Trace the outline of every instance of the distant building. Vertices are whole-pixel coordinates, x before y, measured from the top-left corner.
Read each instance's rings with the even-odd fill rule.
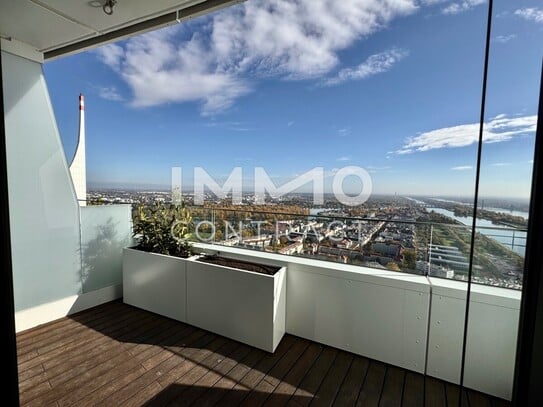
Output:
[[[84,97],[81,93],[79,96],[79,130],[78,141],[73,159],[70,165],[70,171],[72,180],[78,201],[81,206],[85,206],[87,197],[86,168],[85,126],[84,105]]]
[[[295,242],[285,247],[278,250],[278,253],[290,255],[297,254],[301,253],[303,250],[303,244],[300,240],[299,242]]]
[[[463,272],[467,272],[469,268],[469,260],[460,250],[460,249],[454,246],[430,245],[429,259],[431,263],[445,268]]]
[[[423,274],[427,274],[432,277],[437,277],[451,279],[455,278],[455,272],[450,268],[434,264],[424,261],[416,261],[416,270]]]
[[[394,244],[378,242],[372,244],[371,247],[372,252],[392,257],[392,258],[396,258],[398,257],[400,253],[401,247],[399,244]]]

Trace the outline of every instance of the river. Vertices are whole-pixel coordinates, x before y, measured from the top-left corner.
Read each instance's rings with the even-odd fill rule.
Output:
[[[524,218],[524,219],[528,219],[529,213],[524,211],[512,210],[503,208],[489,207],[485,207],[483,208],[479,208],[489,211],[497,213],[503,213]],[[451,200],[438,198],[432,198],[432,200],[463,205],[473,207],[473,205],[469,203]],[[426,203],[415,199],[411,199],[419,203]],[[410,199],[412,198],[407,198]]]
[[[507,247],[514,250],[515,252],[524,257],[525,253],[526,235],[528,234],[524,231],[514,230],[511,228],[506,226],[493,224],[491,221],[484,219],[477,219],[478,232],[479,232],[497,241]],[[441,208],[428,208],[429,211],[433,211],[453,219],[465,225],[472,226],[473,218],[469,216],[465,217],[459,217],[454,215],[454,212]]]

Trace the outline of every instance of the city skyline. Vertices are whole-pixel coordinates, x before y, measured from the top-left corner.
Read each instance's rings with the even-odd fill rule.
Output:
[[[472,195],[473,190],[487,3],[473,0],[457,2],[433,0],[389,2],[353,1],[332,5],[328,17],[303,13],[305,1],[295,2],[250,0],[245,3],[201,18],[44,65],[66,155],[71,158],[77,135],[77,113],[74,100],[81,90],[87,99],[88,178],[90,187],[168,186],[172,167],[184,167],[184,185],[190,184],[190,168],[201,166],[220,182],[236,167],[241,166],[248,176],[257,165],[265,168],[278,186],[317,166],[324,167],[330,181],[337,169],[351,164],[365,168],[372,174],[374,194]],[[480,188],[483,196],[528,197],[530,189],[538,90],[529,85],[539,80],[541,52],[537,44],[543,36],[543,9],[537,9],[535,0],[512,3],[497,1],[495,5],[490,61],[485,138]],[[277,18],[289,25],[272,25]]]

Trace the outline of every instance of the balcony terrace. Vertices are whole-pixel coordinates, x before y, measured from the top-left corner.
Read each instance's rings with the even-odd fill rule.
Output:
[[[3,400],[5,405],[44,406],[287,405],[478,406],[543,405],[541,397],[542,301],[543,296],[541,214],[533,208],[543,208],[541,121],[537,130],[533,198],[528,229],[441,223],[429,216],[419,222],[417,212],[365,214],[369,219],[348,218],[339,212],[264,215],[247,211],[192,209],[192,218],[218,228],[226,221],[238,226],[239,237],[225,228],[220,238],[202,229],[205,238],[193,244],[197,253],[274,266],[284,271],[267,296],[222,274],[205,285],[194,281],[196,259],[187,259],[183,267],[169,269],[133,260],[145,270],[129,273],[125,255],[133,245],[134,208],[114,200],[115,205],[81,206],[72,179],[43,67],[44,62],[180,23],[241,2],[237,0],[169,0],[120,2],[113,13],[114,1],[61,2],[54,0],[0,1],[0,79],[2,95],[0,110],[5,118],[0,128],[1,244],[3,303],[7,382]],[[213,319],[227,325],[258,330],[258,311],[268,312],[273,354],[202,329],[215,309]],[[227,285],[268,301],[265,307],[253,306],[245,295],[231,295]],[[417,79],[448,79],[449,59],[442,59],[448,70],[430,75],[414,70]],[[451,154],[455,162],[442,161],[447,170],[475,170]],[[486,61],[491,37],[492,1],[485,2],[488,7]],[[467,122],[446,121],[440,131],[475,126]],[[391,120],[384,109],[378,120],[402,125],[402,120]],[[465,90],[469,94],[479,90],[478,76]],[[329,154],[330,136],[323,145],[316,144],[324,156]],[[332,100],[333,105],[360,108],[358,104]],[[102,119],[124,118],[108,109]],[[238,311],[241,307],[254,317],[251,323]],[[463,66],[471,66],[474,58],[458,58]],[[359,140],[357,135],[339,129],[347,139]],[[414,150],[397,145],[398,156]],[[421,97],[431,105],[440,106],[434,97]],[[417,84],[406,75],[400,86]],[[467,37],[469,48],[477,44],[477,37]],[[239,318],[233,323],[225,323],[225,315]],[[446,43],[435,42],[439,49],[450,50]],[[370,145],[376,135],[368,130],[370,141],[359,145]],[[417,129],[426,134],[436,132],[430,127]],[[413,11],[422,4],[443,2],[413,2]],[[410,93],[406,107],[416,106]],[[480,146],[483,140],[483,118],[481,114]],[[335,221],[345,221],[345,228],[335,227]],[[535,16],[533,8],[519,14]],[[488,110],[500,114],[499,104]],[[216,297],[224,302],[210,307]],[[485,27],[478,19],[474,29]],[[335,79],[322,77],[323,85]],[[521,18],[513,10],[506,15]],[[121,133],[112,125],[107,131]],[[476,108],[468,116],[479,116]],[[422,208],[434,207],[422,201]]]
[[[459,386],[290,335],[286,335],[274,355],[205,331],[114,301],[20,333],[17,338],[19,359],[20,399],[23,406],[53,405],[58,406],[76,405],[81,406],[94,405],[137,406],[189,405],[206,406],[216,405],[279,406],[331,405],[344,406],[458,406]],[[463,394],[462,406],[508,406],[509,402],[467,389]]]

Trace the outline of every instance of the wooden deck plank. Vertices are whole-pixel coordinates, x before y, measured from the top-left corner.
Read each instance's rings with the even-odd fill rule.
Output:
[[[209,371],[214,371],[217,366],[226,358],[236,351],[240,346],[239,342],[225,341],[225,343],[214,352],[211,353],[200,362],[196,363],[189,361],[185,362],[189,365],[189,362],[192,366],[187,372],[168,385],[168,400],[166,404],[170,406],[185,405],[184,400],[184,393],[199,380]]]
[[[251,349],[248,345],[240,345],[234,352],[220,360],[218,362],[213,368],[212,370],[205,370],[203,375],[191,386],[177,396],[178,400],[177,404],[188,406],[192,404],[217,383],[222,378],[228,375],[231,370],[250,353]]]
[[[143,367],[140,366],[126,371],[126,373],[113,380],[109,381],[94,391],[85,392],[84,398],[79,396],[75,405],[79,407],[88,407],[92,406],[106,398],[129,383],[134,381],[147,371]],[[67,403],[67,405],[72,405],[72,403]]]
[[[137,321],[141,324],[149,323],[156,324],[161,324],[150,314],[140,318],[136,313],[136,315],[126,312],[130,319],[126,320],[121,324],[117,324],[113,323],[105,327],[101,327],[101,332],[91,328],[87,328],[87,335],[82,336],[78,341],[76,337],[73,342],[63,347],[59,347],[46,354],[40,355],[36,358],[20,363],[18,367],[20,372],[24,372],[29,369],[41,364],[47,369],[59,364],[59,361],[68,359],[75,355],[80,355],[85,353],[102,342],[111,342],[112,338],[116,337],[122,332],[127,330],[131,325],[131,321]]]
[[[47,361],[42,362],[42,366],[46,369],[47,375],[47,379],[57,380],[56,377],[64,374],[66,378],[69,370],[68,366],[77,366],[82,364],[90,359],[93,359],[95,355],[99,355],[109,349],[118,347],[121,344],[117,341],[113,341],[107,337],[103,340],[97,340],[92,343],[93,347],[89,349],[84,346],[79,349],[74,349],[72,355],[61,354],[71,363],[58,363],[61,359],[57,357],[51,361],[55,363],[48,364]],[[131,330],[129,335],[133,335],[139,332],[149,332],[150,327],[155,327],[155,329],[159,329],[160,325],[156,323],[156,320],[150,319],[148,324],[142,324]],[[25,385],[25,381],[21,381],[21,385]],[[34,377],[27,380],[31,380],[34,381]],[[122,336],[119,337],[122,341]]]
[[[154,396],[162,391],[162,388],[159,383],[155,381],[150,384],[150,385],[145,387],[120,405],[117,407],[124,406],[131,406],[129,407],[137,406],[141,406],[145,404],[154,397]]]
[[[48,344],[43,347],[35,349],[33,353],[37,355],[33,358],[27,356],[19,359],[19,369],[24,371],[26,369],[37,365],[50,358],[56,358],[59,353],[64,353],[76,349],[81,349],[82,347],[90,342],[100,339],[107,339],[107,335],[103,335],[103,332],[107,332],[111,329],[119,329],[125,322],[135,318],[134,314],[127,313],[124,320],[120,322],[116,321],[105,322],[104,324],[90,330],[89,327],[82,327],[81,330],[75,333],[70,337],[66,337],[65,341],[59,340],[59,344]],[[40,343],[35,346],[40,346]]]
[[[86,406],[97,405],[162,406],[167,404],[187,406],[236,405],[296,406],[323,405],[350,406],[354,405],[457,406],[460,393],[458,386],[292,336],[287,334],[275,353],[271,354],[187,325],[117,302],[113,302],[33,329],[18,335],[19,353],[21,406]],[[463,406],[483,406],[506,407],[511,403],[474,391],[463,391]]]
[[[87,368],[83,366],[77,370],[80,374],[70,378],[72,380],[67,380],[57,383],[51,385],[51,390],[42,394],[39,397],[20,403],[26,406],[40,406],[54,402],[68,394],[72,391],[82,386],[85,386],[86,382],[110,370],[115,368],[117,364],[122,363],[122,360],[130,356],[125,352],[116,352],[107,355],[106,359],[101,362],[98,366],[94,366]]]
[[[388,366],[386,374],[382,394],[379,404],[380,407],[400,407],[402,403],[402,399],[404,386],[405,374],[405,370],[392,366]]]
[[[424,407],[424,375],[413,372],[408,371],[405,378],[403,394],[402,405],[408,407]]]
[[[492,401],[492,406],[495,407],[509,407],[511,403],[510,402],[500,398],[493,398]]]
[[[462,392],[462,403],[459,405],[460,386],[450,383],[444,383],[447,402],[447,406],[456,407],[460,406],[464,407],[468,407],[469,405],[467,393],[465,389]]]
[[[19,397],[21,405],[24,405],[32,400],[36,400],[41,395],[48,392],[52,389],[48,382],[43,382],[31,388],[24,392],[20,393]]]
[[[58,319],[18,333],[17,336],[17,346],[20,347],[35,342],[39,341],[42,336],[46,337],[52,334],[63,326],[70,324],[84,323],[90,321],[100,318],[111,309],[118,308],[122,309],[123,304],[118,301],[112,301],[93,308],[91,313],[86,310],[69,316],[69,317]]]
[[[341,386],[354,358],[351,353],[344,352],[340,352],[333,364],[327,373],[312,401],[310,406],[331,406],[334,402],[337,394]]]
[[[229,392],[258,362],[263,359],[266,354],[265,352],[258,349],[253,348],[249,354],[239,363],[234,366],[227,374],[221,378],[195,401],[194,405],[201,407],[208,407],[213,406]]]
[[[365,381],[361,389],[357,402],[357,406],[378,406],[382,391],[387,368],[385,364],[375,361],[371,361],[368,370]]]
[[[444,382],[438,380],[434,378],[426,376],[425,381],[425,405],[428,407],[433,407],[446,406],[447,404]]]
[[[298,360],[308,347],[310,342],[304,339],[297,338],[296,341],[290,348],[287,352],[273,367],[262,379],[266,381],[275,387],[282,381],[282,379],[289,371]]]
[[[140,361],[145,360],[140,358],[141,355],[136,354],[133,358],[130,358],[117,367],[95,379],[92,383],[90,383],[84,388],[77,389],[58,401],[60,405],[69,405],[78,402],[80,405],[80,400],[85,398],[87,394],[96,392],[100,394],[101,398],[96,401],[98,401],[110,395],[114,390],[119,388],[118,385],[123,383],[127,384],[134,380],[146,372]],[[191,343],[197,340],[203,336],[206,332],[200,331],[190,333],[188,337],[183,340],[184,343]],[[115,381],[116,386],[108,386]],[[130,372],[127,377],[124,372]],[[135,370],[139,374],[134,374]]]
[[[295,343],[270,371],[260,381],[256,386],[254,386],[245,399],[240,405],[248,407],[251,406],[259,406],[263,404],[279,384],[283,378],[290,370],[309,346],[309,341],[298,339]]]
[[[79,388],[87,381],[93,381],[94,377],[98,377],[114,368],[117,364],[111,365],[112,357],[118,364],[122,364],[123,360],[129,360],[137,362],[127,350],[137,345],[130,342],[122,342],[125,340],[137,338],[141,340],[155,340],[152,338],[163,331],[162,327],[159,325],[137,325],[133,327],[128,327],[127,332],[120,336],[118,341],[113,341],[100,345],[91,352],[83,353],[74,358],[67,360],[67,363],[58,365],[48,371],[51,375],[48,380],[54,388],[49,393],[41,396],[39,399],[51,401],[59,399]],[[117,354],[121,354],[123,357],[119,359]],[[179,329],[184,328],[181,325]]]
[[[195,349],[187,348],[180,349],[177,354],[172,353],[170,358],[159,364],[134,380],[127,383],[121,380],[116,383],[117,385],[115,391],[111,393],[108,397],[98,400],[98,397],[94,397],[93,404],[107,406],[116,406],[123,402],[144,387],[150,384],[158,378],[162,377],[180,365],[186,359],[184,358],[200,347],[205,350],[214,351],[225,342],[211,334],[205,334],[190,345]]]
[[[32,359],[39,356],[40,355],[36,349],[28,349],[23,353],[18,353],[17,360],[18,358],[18,363],[22,363]]]
[[[293,367],[283,379],[275,388],[270,396],[266,401],[264,405],[269,407],[273,407],[279,405],[294,394],[306,374],[322,352],[323,346],[316,343],[311,343]]]
[[[44,382],[47,382],[49,372],[44,371],[42,366],[39,367],[43,370],[38,374],[26,380],[22,381],[19,382],[19,392],[23,393],[31,389]]]
[[[42,337],[40,341],[27,345],[25,354],[20,356],[18,359],[20,363],[31,360],[32,358],[29,353],[33,354],[37,353],[39,357],[57,349],[76,344],[89,337],[89,327],[98,332],[108,327],[117,325],[118,326],[123,324],[125,320],[134,318],[136,314],[125,310],[117,309],[109,316],[107,312],[102,318],[83,324],[78,323],[68,328],[64,328],[58,331],[55,331],[50,335]]]
[[[211,338],[203,338],[206,342],[204,346],[183,350],[176,355],[182,358],[183,362],[166,374],[157,379],[157,380],[164,388],[175,382],[181,379],[194,368],[198,366],[210,357],[214,356],[214,352],[222,347],[227,342],[224,338],[213,335]]]
[[[147,343],[137,344],[129,349],[128,352],[133,356],[135,360],[139,361],[146,370],[152,369],[155,365],[156,358],[159,358],[159,354],[165,350],[170,351],[164,353],[176,353],[177,350],[186,346],[188,340],[192,341],[193,339],[192,333],[197,337],[203,336],[206,332],[183,324],[183,329],[171,330],[160,330],[153,339],[154,344]]]
[[[491,403],[490,399],[481,393],[473,390],[468,390],[467,392],[468,396],[469,404],[472,407],[492,407],[492,403]]]
[[[360,391],[365,379],[369,364],[369,360],[366,357],[356,356],[347,373],[346,378],[343,383],[334,402],[334,406],[355,406]]]
[[[225,406],[238,406],[245,398],[248,394],[250,390],[254,388],[261,380],[280,360],[295,343],[296,339],[289,335],[284,337],[281,343],[273,354],[268,353],[251,369],[241,378],[235,386],[231,389],[218,401],[218,405]]]
[[[165,322],[156,319],[155,315],[145,311],[137,309],[127,311],[120,310],[110,318],[106,318],[90,323],[84,327],[86,332],[82,334],[73,335],[69,335],[65,341],[58,341],[56,348],[52,343],[51,346],[41,347],[37,349],[41,356],[46,356],[47,353],[61,347],[65,350],[77,347],[80,349],[82,342],[94,337],[99,338],[105,337],[110,338],[114,338],[129,330],[145,321],[149,321],[166,326],[172,325],[169,321]]]
[[[321,353],[318,358],[302,381],[292,397],[290,401],[303,405],[309,405],[323,380],[326,373],[334,361],[339,351],[332,348],[326,347]]]
[[[211,354],[226,344],[226,339],[212,335],[204,335],[192,345],[188,348],[180,349],[179,353],[175,354],[171,353],[169,358],[153,367],[137,379],[129,383],[121,389],[99,403],[97,405],[110,406],[114,405],[118,406],[142,388],[156,381],[160,383],[160,379],[167,377],[170,371],[180,366],[190,365],[191,369]],[[192,359],[189,355],[193,355]],[[166,386],[160,385],[164,388]]]
[[[64,371],[54,372],[58,374],[48,379],[53,388],[48,392],[40,396],[38,400],[29,403],[29,405],[35,404],[40,405],[45,401],[49,402],[63,398],[95,378],[100,376],[114,369],[125,360],[134,360],[133,355],[127,352],[129,348],[136,345],[130,342],[123,342],[113,341],[109,344],[104,344],[105,350],[97,355],[94,353],[82,354],[86,359],[79,363],[68,365],[72,367],[60,365],[60,368],[64,367]],[[139,326],[119,338],[122,340],[127,338],[144,340],[148,339],[153,340],[153,336],[161,333],[160,326],[150,329],[144,326]],[[183,329],[182,325],[179,329]]]
[[[119,377],[127,378],[131,381],[145,373],[146,371],[142,366],[133,360],[125,361],[106,373],[101,375],[85,385],[78,388],[62,397],[57,400],[58,406],[83,405],[85,397],[96,392],[102,394],[103,386],[107,386],[109,383],[113,383]]]

